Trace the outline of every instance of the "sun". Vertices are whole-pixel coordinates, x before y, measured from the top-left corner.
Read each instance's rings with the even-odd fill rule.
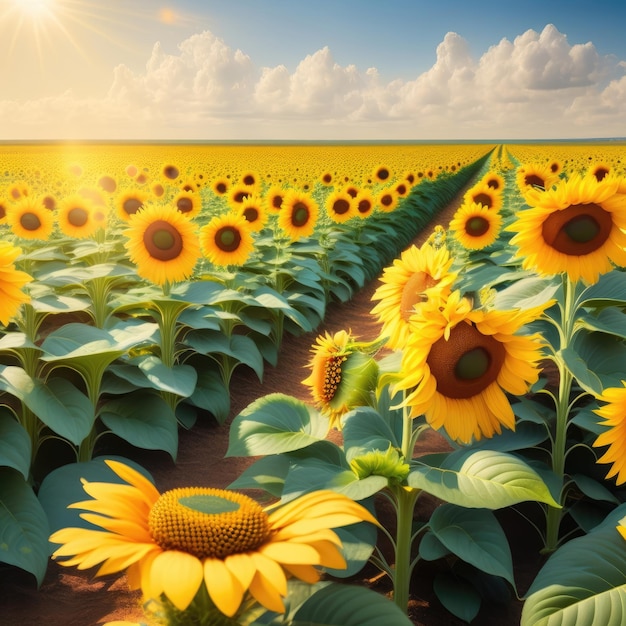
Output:
[[[44,19],[49,19],[54,18],[54,12],[56,0],[12,0],[14,6],[13,8],[19,13],[21,17],[38,21]]]

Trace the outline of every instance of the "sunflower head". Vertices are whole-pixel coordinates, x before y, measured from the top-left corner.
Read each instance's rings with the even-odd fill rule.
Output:
[[[384,212],[391,212],[398,206],[399,198],[398,194],[394,190],[390,189],[384,189],[377,195],[377,205],[380,210]]]
[[[391,170],[386,164],[380,163],[375,166],[372,174],[374,181],[381,183],[388,183],[391,178]]]
[[[15,235],[19,238],[27,240],[48,240],[53,232],[54,222],[54,213],[45,208],[41,199],[30,196],[26,196],[10,206],[7,215],[7,222]]]
[[[233,265],[238,266],[243,265],[250,256],[254,249],[254,243],[251,228],[247,221],[243,216],[233,212],[230,212],[221,216],[214,216],[209,223],[202,227],[200,231],[200,242],[204,254],[214,265],[221,266]]]
[[[626,458],[623,452],[623,443],[626,438],[626,381],[622,381],[622,387],[613,387],[604,389],[596,398],[602,405],[593,412],[603,418],[602,426],[606,428],[596,439],[592,445],[604,448],[604,452],[597,462],[611,464],[611,467],[606,477],[607,479],[615,477],[618,485],[626,483]]]
[[[200,214],[201,208],[201,199],[198,193],[194,193],[193,191],[181,191],[172,200],[173,205],[176,210],[187,218],[193,218]]]
[[[148,199],[148,194],[142,190],[138,189],[133,189],[120,192],[116,201],[117,214],[125,222],[129,221],[130,217],[139,211],[143,208]]]
[[[107,209],[102,209],[83,197],[78,195],[74,195],[65,198],[59,202],[57,213],[57,222],[60,229],[63,233],[69,237],[78,238],[85,238],[90,236],[102,225],[104,220],[99,220],[96,215],[96,210],[103,214]]]
[[[352,196],[342,190],[331,192],[327,197],[325,205],[328,216],[336,223],[342,223],[347,221],[355,215],[355,204]]]
[[[354,203],[356,207],[356,215],[361,218],[366,218],[372,213],[375,207],[375,200],[371,192],[367,189],[363,189],[357,193],[354,199]]]
[[[267,221],[268,215],[259,197],[255,195],[247,196],[239,207],[238,212],[246,221],[252,231],[257,232],[262,230]]]
[[[16,269],[15,262],[22,252],[21,248],[15,246],[11,243],[6,241],[0,241],[0,321],[4,326],[8,326],[9,322],[17,313],[21,304],[25,303],[30,301],[30,296],[23,291],[24,287],[33,280],[31,276],[25,272]]]
[[[317,203],[311,195],[305,192],[292,189],[285,194],[279,215],[278,220],[279,227],[294,241],[303,237],[308,237],[312,235],[319,215],[319,207]]]
[[[528,190],[535,189],[545,190],[549,188],[558,181],[558,173],[553,172],[549,164],[539,163],[527,163],[519,166],[516,172],[516,182],[520,192],[524,195]]]
[[[491,245],[496,241],[501,228],[502,220],[500,213],[481,204],[471,203],[464,203],[456,212],[449,226],[456,240],[465,248],[469,250],[480,250]]]
[[[228,192],[231,186],[231,182],[229,178],[225,177],[219,177],[214,179],[211,183],[211,188],[214,193],[218,196],[225,196]]]

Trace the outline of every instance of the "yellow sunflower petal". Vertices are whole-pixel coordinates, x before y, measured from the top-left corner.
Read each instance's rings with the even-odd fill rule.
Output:
[[[247,588],[242,586],[239,580],[226,565],[221,559],[206,558],[204,562],[204,578],[207,589],[212,601],[219,610],[227,616],[231,617],[236,613],[240,606],[243,598],[244,592]]]
[[[179,610],[184,611],[189,605],[195,596],[203,582],[203,567],[201,561],[196,557],[188,553],[172,550],[159,553],[151,564],[150,583],[151,588],[160,589]]]

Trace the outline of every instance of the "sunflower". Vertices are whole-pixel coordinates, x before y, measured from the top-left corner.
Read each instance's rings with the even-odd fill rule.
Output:
[[[319,215],[319,206],[312,196],[304,192],[293,190],[289,190],[285,195],[280,213],[278,219],[279,226],[292,240],[296,240],[302,237],[308,237],[312,235]]]
[[[404,402],[410,408],[413,418],[423,414],[433,429],[444,429],[450,438],[462,444],[501,433],[502,426],[514,430],[515,418],[506,394],[522,395],[528,392],[530,385],[537,381],[539,373],[538,364],[542,357],[542,340],[540,335],[514,334],[525,325],[536,319],[551,302],[531,309],[511,311],[473,310],[471,303],[456,289],[448,297],[430,299],[423,303],[418,312],[410,318],[410,332],[403,352],[400,376],[397,388],[409,392]]]
[[[384,183],[388,182],[391,177],[391,172],[390,168],[386,165],[381,163],[382,164],[378,164],[374,167],[372,175],[375,182]]]
[[[143,208],[148,199],[148,194],[141,190],[135,189],[131,190],[127,190],[119,194],[116,201],[117,215],[124,221],[129,221],[130,217]]]
[[[54,224],[54,213],[45,208],[41,200],[27,196],[7,208],[7,222],[16,236],[23,239],[36,240],[48,240],[52,233]]]
[[[16,181],[8,186],[7,192],[9,197],[13,201],[18,201],[32,195],[30,187],[26,182],[22,181]]]
[[[248,496],[223,489],[196,487],[175,488],[160,494],[154,485],[140,473],[119,461],[105,460],[107,464],[126,484],[83,481],[83,489],[92,499],[74,503],[69,507],[85,510],[80,516],[99,529],[65,528],[52,534],[50,541],[61,546],[52,555],[62,565],[86,569],[101,564],[96,575],[106,575],[126,570],[131,588],[141,588],[145,599],[158,599],[163,594],[179,611],[184,611],[203,587],[219,612],[230,617],[236,615],[247,595],[270,611],[284,612],[283,598],[287,593],[287,578],[294,577],[311,584],[321,577],[317,567],[346,568],[346,563],[341,552],[341,543],[333,528],[365,521],[378,525],[375,519],[366,509],[346,496],[329,490],[313,492],[299,497],[279,507],[264,508]]]
[[[387,346],[392,349],[402,349],[407,342],[410,330],[409,320],[427,298],[432,296],[435,290],[448,294],[457,275],[449,271],[453,261],[447,248],[425,244],[420,247],[412,246],[401,253],[400,258],[394,260],[392,265],[384,269],[380,280],[383,284],[378,287],[372,296],[372,300],[379,301],[370,312],[382,323],[381,336],[387,336]]]
[[[258,196],[253,195],[248,197],[243,201],[238,210],[238,212],[248,223],[251,230],[255,232],[261,231],[267,221],[268,215],[263,206],[263,205]]]
[[[313,356],[309,364],[312,373],[302,382],[309,387],[313,398],[322,413],[329,416],[329,428],[341,428],[340,418],[354,407],[367,405],[371,393],[375,390],[378,374],[377,362],[363,349],[366,344],[360,343],[348,332],[342,330],[332,335],[328,332],[319,336],[311,351]]]
[[[607,429],[597,437],[592,446],[599,447],[609,446],[599,459],[597,463],[612,463],[612,466],[606,477],[607,479],[616,476],[617,485],[626,483],[626,381],[622,381],[622,387],[606,388],[596,399],[607,404],[593,411],[605,420],[602,423]]]
[[[601,181],[607,176],[611,174],[613,170],[612,170],[611,166],[604,162],[598,162],[588,168],[587,173],[592,176],[596,178],[596,180]]]
[[[233,212],[213,217],[210,222],[200,229],[200,242],[204,254],[214,265],[221,266],[235,265],[240,266],[244,264],[250,256],[254,249],[254,243],[249,224],[244,217]]]
[[[319,179],[322,185],[326,187],[332,186],[334,183],[335,177],[333,173],[328,170],[327,170],[320,175]]]
[[[559,180],[558,174],[553,172],[549,164],[528,163],[518,166],[516,173],[516,183],[521,193],[524,194],[530,189],[548,189]]]
[[[179,167],[172,163],[165,163],[161,169],[162,176],[166,179],[170,181],[174,181],[178,179],[180,175],[180,171]]]
[[[200,213],[202,204],[200,196],[192,191],[181,191],[173,198],[172,202],[175,209],[184,216],[190,219],[195,217]]]
[[[238,209],[246,198],[254,194],[254,190],[250,187],[240,184],[232,186],[228,193],[228,201],[231,207]]]
[[[32,281],[32,277],[28,274],[15,268],[15,262],[21,253],[21,249],[6,241],[0,241],[0,323],[7,327],[11,319],[18,311],[21,304],[29,301],[30,297],[22,291],[23,287],[27,284]]]
[[[356,207],[356,214],[361,218],[365,218],[371,214],[375,206],[375,200],[371,192],[367,189],[363,189],[357,193],[354,199],[354,203]]]
[[[326,211],[329,217],[336,223],[342,223],[347,221],[355,215],[355,210],[356,208],[351,195],[342,190],[338,190],[330,193],[327,197],[325,203]]]
[[[493,190],[498,192],[502,192],[504,188],[505,184],[504,178],[499,174],[495,172],[489,172],[482,178],[481,182]]]
[[[79,195],[73,195],[67,197],[60,201],[57,210],[57,223],[62,233],[69,237],[79,239],[89,237],[96,232],[103,222],[96,218],[96,206],[87,199]]]
[[[282,207],[286,191],[282,187],[277,185],[272,185],[265,195],[265,200],[267,209],[272,213],[276,213],[280,211]]]
[[[468,190],[465,194],[464,199],[464,203],[472,204],[470,203],[480,204],[491,210],[499,211],[503,204],[502,193],[484,183],[479,183]]]
[[[533,268],[543,275],[553,275],[566,272],[572,281],[583,280],[590,284],[596,283],[600,275],[613,269],[612,263],[620,267],[626,264],[626,195],[619,193],[619,180],[609,177],[599,182],[592,176],[582,177],[576,174],[567,179],[563,179],[546,191],[534,190],[526,195],[530,207],[518,213],[518,219],[507,228],[516,233],[511,240],[512,245],[518,246],[517,256],[523,258],[522,265],[525,269]]]
[[[247,170],[240,175],[239,181],[241,185],[248,187],[255,188],[259,185],[260,181],[260,177],[258,173],[253,170]]]
[[[211,188],[216,195],[221,196],[226,195],[230,188],[231,184],[230,180],[225,177],[218,177],[211,182]]]
[[[471,203],[463,203],[455,213],[449,227],[457,241],[465,248],[471,250],[481,250],[491,245],[497,240],[502,223],[502,218],[499,212],[488,208],[481,204]]]
[[[198,238],[195,232],[195,225],[180,213],[169,206],[148,203],[141,211],[129,217],[129,227],[122,232],[128,239],[125,244],[132,262],[137,265],[137,273],[142,277],[158,285],[163,285],[186,279],[192,274],[200,253]]]
[[[394,190],[398,197],[403,197],[407,196],[410,190],[410,185],[405,181],[400,181],[394,184]]]
[[[398,205],[399,197],[393,190],[388,189],[384,189],[377,195],[377,206],[384,212],[390,212],[394,210]]]
[[[7,220],[7,214],[10,209],[11,204],[6,200],[4,198],[0,197],[0,224],[6,222]]]
[[[114,193],[117,188],[117,182],[115,178],[107,174],[102,174],[104,175],[99,176],[97,182],[97,186],[104,191],[108,193]]]

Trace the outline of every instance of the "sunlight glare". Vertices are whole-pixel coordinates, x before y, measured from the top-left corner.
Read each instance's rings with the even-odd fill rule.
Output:
[[[16,7],[24,16],[28,16],[33,19],[37,19],[52,16],[53,14],[55,0],[14,0]]]

